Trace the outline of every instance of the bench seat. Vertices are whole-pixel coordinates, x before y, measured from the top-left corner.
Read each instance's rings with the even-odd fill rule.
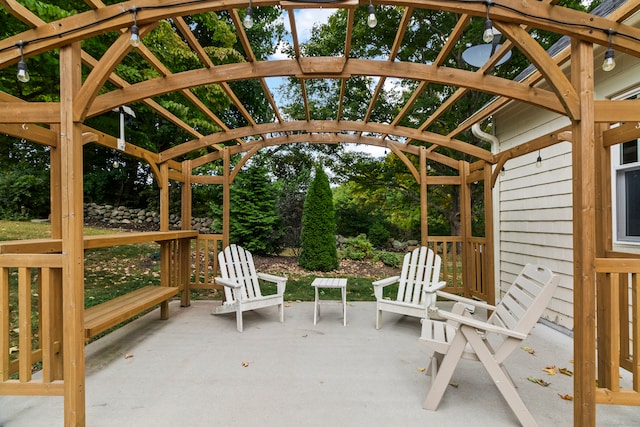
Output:
[[[106,330],[144,311],[172,298],[178,294],[179,287],[153,286],[149,285],[133,291],[92,307],[86,309],[84,326],[85,330],[85,339],[89,339]]]

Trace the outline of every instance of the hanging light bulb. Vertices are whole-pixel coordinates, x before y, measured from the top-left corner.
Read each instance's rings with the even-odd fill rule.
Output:
[[[23,53],[25,43],[23,41],[19,41],[18,45],[20,49],[21,58],[17,65],[17,80],[23,83],[27,83],[30,79],[26,62],[24,60],[24,51]]]
[[[501,169],[499,174],[501,175],[499,176],[505,176],[506,172],[506,170],[504,166]]]
[[[252,28],[254,24],[253,17],[253,12],[251,2],[250,0],[248,8],[247,7],[245,16],[243,20],[243,25],[248,29]]]
[[[609,38],[609,46],[604,55],[604,60],[602,65],[602,69],[607,72],[613,70],[616,64],[614,56],[615,56],[614,52],[612,48],[612,36],[614,32],[613,30],[608,30]]]
[[[483,35],[482,37],[484,42],[487,43],[491,43],[493,40],[494,36],[493,29],[493,25],[491,20],[489,16],[490,9],[492,2],[488,0],[486,3],[487,7],[486,14],[486,18],[485,22]]]
[[[130,36],[130,43],[132,47],[137,48],[140,44],[139,27],[138,29],[137,22],[137,8],[134,6],[132,9],[134,16],[134,22],[130,30],[131,35]]]
[[[375,9],[370,0],[370,3],[367,9],[368,16],[367,21],[368,27],[372,28],[376,27],[377,23],[377,19],[375,15]]]
[[[538,158],[537,156],[536,165],[535,163],[536,168],[540,168],[542,165],[542,160],[541,155],[539,150]]]

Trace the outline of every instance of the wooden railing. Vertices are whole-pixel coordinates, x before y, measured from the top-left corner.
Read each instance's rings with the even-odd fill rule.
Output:
[[[61,304],[62,282],[61,277],[63,256],[59,254],[21,254],[0,254],[0,395],[64,395],[61,349],[62,341],[62,313]],[[42,362],[41,366],[42,376],[34,380],[32,373],[38,362]],[[10,304],[10,288],[15,294],[14,300],[15,308]],[[17,331],[17,343],[11,339]],[[17,317],[17,322],[12,322],[12,316]],[[17,323],[17,328],[10,326]]]
[[[0,395],[64,395],[63,359],[63,287],[62,283],[64,258],[61,239],[39,239],[5,242],[0,242]],[[196,237],[196,231],[172,231],[166,232],[122,233],[115,235],[84,236],[84,249],[90,249],[121,245],[155,242],[161,245],[161,284],[164,289],[171,287],[177,291],[186,291],[188,283],[190,240]],[[151,305],[137,294],[124,314],[110,309],[118,323]],[[162,302],[154,300],[153,305],[162,304],[162,318],[166,318],[166,301],[162,298]],[[32,374],[36,369],[42,371],[36,380]],[[94,311],[105,303],[90,308]],[[142,307],[138,311],[130,306]]]
[[[640,406],[640,335],[640,291],[638,283],[640,272],[640,259],[622,258],[597,258],[596,263],[597,282],[598,320],[597,336],[598,348],[598,385],[596,389],[596,403],[607,404]],[[630,388],[623,388],[620,379],[620,367],[632,373]]]
[[[220,289],[220,286],[215,284],[214,280],[218,267],[217,255],[222,249],[222,234],[200,234],[196,240],[195,245],[192,249],[194,267],[191,276],[190,285],[192,289]],[[442,257],[442,277],[447,283],[446,291],[459,294],[464,294],[464,281],[462,253],[463,239],[457,236],[429,236],[427,245]],[[467,243],[470,247],[469,253],[474,255],[467,262],[467,267],[474,273],[469,275],[472,281],[469,285],[471,295],[486,300],[486,279],[484,266],[485,238],[473,238]]]
[[[223,238],[222,234],[199,234],[195,241],[195,245],[192,251],[193,257],[193,269],[191,273],[190,286],[193,289],[221,289],[221,286],[215,284],[214,279],[218,270],[218,254],[222,249],[222,244]]]
[[[429,247],[442,257],[442,277],[447,283],[446,291],[451,293],[460,294],[464,294],[465,287],[464,278],[465,277],[464,270],[467,269],[470,283],[466,283],[470,296],[485,300],[487,299],[487,283],[486,270],[484,267],[486,246],[484,238],[472,238],[467,241],[469,258],[463,263],[463,253],[462,249],[463,241],[462,237],[456,236],[429,236],[428,241]]]

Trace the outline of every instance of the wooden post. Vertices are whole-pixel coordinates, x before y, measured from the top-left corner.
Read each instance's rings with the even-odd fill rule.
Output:
[[[44,311],[51,315],[42,321],[46,322],[43,326],[48,329],[47,335],[50,342],[52,352],[56,347],[56,343],[61,345],[63,341],[63,334],[62,287],[62,269],[51,269],[49,289],[46,293],[48,298],[43,297],[43,304],[48,304],[48,309]],[[51,237],[55,239],[62,239],[62,217],[61,212],[62,208],[61,179],[61,161],[60,138],[56,147],[50,147],[50,213]],[[44,381],[63,380],[63,353],[61,349],[47,356],[51,366]],[[60,124],[54,124],[50,127],[57,135],[61,135]]]
[[[169,175],[168,164],[165,162],[160,165],[160,180],[159,184],[160,190],[160,231],[169,231]],[[171,286],[171,243],[166,241],[160,242],[160,250],[161,286]],[[161,312],[161,318],[165,320],[165,316],[168,316],[168,312]]]
[[[571,79],[580,99],[580,118],[572,122],[573,144],[572,156],[573,174],[573,220],[574,286],[574,356],[575,360],[574,391],[574,425],[584,427],[596,426],[595,388],[595,360],[596,356],[595,329],[595,279],[596,227],[595,208],[596,178],[594,123],[594,71],[593,44],[572,39],[571,46]]]
[[[179,251],[179,260],[180,264],[179,268],[180,286],[182,288],[181,297],[181,306],[185,307],[190,305],[190,247],[191,243],[190,239],[182,239],[177,242],[177,246]],[[186,160],[182,162],[183,180],[181,199],[181,228],[184,230],[191,230],[192,206],[192,182],[191,184],[192,169],[190,160]]]
[[[612,238],[613,234],[612,223],[611,166],[611,157],[610,148],[604,148],[603,141],[603,133],[609,126],[605,124],[599,124],[596,130],[595,162],[599,166],[595,169],[598,173],[596,184],[596,257],[604,257],[607,250],[612,250]],[[617,357],[617,355],[612,355],[610,342],[612,338],[609,331],[613,330],[610,320],[612,310],[619,309],[613,305],[612,292],[617,291],[613,289],[610,276],[604,273],[597,273],[596,278],[597,312],[597,331],[596,335],[597,351],[597,371],[598,387],[610,388],[619,378],[611,378],[610,362],[612,357]]]
[[[428,246],[428,222],[427,177],[426,147],[422,146],[420,148],[420,200],[421,222],[421,244],[424,246]],[[437,248],[432,248],[436,253]]]
[[[487,300],[489,304],[495,305],[496,299],[494,257],[495,253],[493,249],[494,247],[494,227],[493,204],[493,189],[491,185],[492,173],[492,166],[487,163],[484,167],[484,177],[483,181],[484,197],[485,231],[484,263],[483,267],[483,279],[486,290]]]
[[[60,48],[60,175],[61,221],[63,264],[63,299],[62,303],[64,315],[63,335],[64,373],[64,426],[84,426],[86,422],[85,415],[85,379],[84,338],[84,255],[83,232],[83,171],[82,132],[81,123],[73,121],[74,99],[81,86],[81,47],[80,42]]]
[[[230,186],[231,182],[230,177],[230,155],[229,148],[225,146],[223,153],[223,210],[222,214],[223,230],[223,248],[228,246],[230,242]]]
[[[463,275],[464,295],[471,298],[470,285],[472,282],[473,272],[471,269],[473,256],[469,239],[471,236],[471,194],[469,184],[467,181],[469,174],[469,163],[461,160],[459,163],[460,185],[460,217],[462,245],[462,255]]]

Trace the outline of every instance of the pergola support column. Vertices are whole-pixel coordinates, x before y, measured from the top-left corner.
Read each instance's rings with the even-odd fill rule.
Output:
[[[427,183],[427,172],[426,149],[423,145],[420,149],[420,192],[421,232],[421,244],[424,246],[428,246],[428,216]],[[434,252],[437,250],[434,247]]]
[[[469,241],[471,234],[471,193],[469,183],[466,181],[470,171],[469,163],[461,160],[459,163],[460,189],[460,226],[462,242],[462,258],[463,272],[464,294],[467,297],[471,297],[470,286],[473,280],[472,278],[474,273],[471,262],[473,255],[471,252],[472,247]]]
[[[192,208],[192,180],[191,182],[192,171],[191,160],[186,160],[182,162],[183,180],[181,192],[181,230],[191,230]],[[190,267],[190,239],[182,239],[177,241],[180,260],[179,271],[179,278],[182,283],[180,285],[182,289],[181,296],[181,306],[185,307],[190,305],[190,275],[189,271]]]
[[[596,425],[595,389],[596,374],[595,359],[596,344],[595,339],[596,324],[595,307],[595,264],[596,242],[596,176],[594,114],[594,61],[592,44],[573,39],[571,43],[571,79],[580,100],[580,118],[572,122],[573,144],[572,154],[573,174],[573,227],[574,281],[574,349],[575,364],[574,387],[574,425],[588,427]]]
[[[60,209],[63,263],[63,295],[62,304],[64,315],[63,336],[64,372],[64,426],[84,426],[86,422],[85,407],[84,313],[84,254],[83,231],[83,151],[81,123],[73,120],[74,100],[81,86],[81,52],[80,41],[60,49],[60,200]]]
[[[485,231],[485,241],[482,270],[483,276],[483,282],[486,287],[487,302],[495,306],[496,300],[495,277],[495,271],[494,258],[495,254],[494,247],[494,237],[493,190],[491,185],[492,173],[492,165],[487,163],[484,167],[484,177],[483,181],[484,199]]]
[[[223,151],[223,208],[222,212],[223,240],[223,247],[227,247],[230,242],[230,186],[231,182],[230,163],[230,152],[228,147],[225,147]]]

